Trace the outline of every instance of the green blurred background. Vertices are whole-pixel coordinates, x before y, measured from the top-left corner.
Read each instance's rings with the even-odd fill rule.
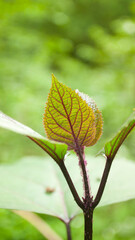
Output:
[[[135,105],[135,1],[131,0],[119,0],[115,1],[111,0],[43,0],[0,0],[0,109],[7,114],[44,135],[44,131],[42,122],[45,104],[51,83],[51,72],[62,82],[73,89],[78,89],[83,92],[94,98],[100,110],[102,110],[104,122],[104,130],[102,138],[97,145],[86,150],[86,152],[95,155],[102,148],[104,144],[119,128],[132,112]],[[94,220],[95,240],[125,240],[123,239],[131,240],[135,239],[135,201],[128,202],[102,208],[96,210]],[[40,155],[44,156],[44,152],[27,139],[16,134],[0,129],[0,141],[1,163],[7,163],[16,161],[23,156],[32,155]],[[6,210],[0,210],[0,240],[6,240],[10,239],[17,240],[24,240],[28,239],[39,240],[43,238],[32,226],[11,212]],[[119,156],[123,156],[134,161],[135,155],[135,135],[133,132],[128,139],[120,149]],[[78,217],[72,224],[73,239],[83,239],[82,224],[82,218]],[[65,239],[63,225],[54,219],[44,216],[47,222],[49,222],[58,233]]]

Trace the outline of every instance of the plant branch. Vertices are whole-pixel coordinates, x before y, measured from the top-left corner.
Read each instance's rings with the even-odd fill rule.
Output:
[[[105,188],[105,187],[108,177],[112,163],[112,159],[109,159],[107,156],[106,163],[102,177],[97,193],[97,194],[93,202],[92,207],[95,208],[99,203],[103,194],[103,192]]]
[[[64,161],[62,161],[59,165],[60,168],[66,180],[69,187],[76,202],[81,209],[85,208],[84,207],[84,205],[79,196],[74,185],[70,176],[68,172],[64,163]]]

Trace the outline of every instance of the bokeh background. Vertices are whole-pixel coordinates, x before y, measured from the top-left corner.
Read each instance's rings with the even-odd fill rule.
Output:
[[[77,0],[4,0],[0,0],[0,109],[8,115],[25,124],[44,135],[43,120],[43,116],[45,104],[51,83],[51,72],[62,82],[73,89],[78,89],[83,92],[94,98],[100,110],[102,110],[104,122],[104,129],[102,138],[96,146],[86,149],[86,152],[95,156],[98,151],[102,148],[104,144],[120,127],[132,112],[135,105],[135,0]],[[94,240],[131,240],[135,239],[135,201],[131,201],[97,209],[94,218]],[[35,155],[40,155],[44,156],[44,152],[26,138],[10,132],[0,129],[0,162],[6,164],[19,160],[22,156]],[[31,225],[11,212],[6,210],[0,210],[0,235],[1,240],[23,240],[30,239],[36,240],[45,239]],[[119,157],[123,156],[131,160],[135,160],[135,135],[133,132],[121,148],[119,153]],[[78,217],[72,225],[72,229],[73,239],[83,239],[82,222],[82,218]],[[58,233],[65,239],[65,231],[63,225],[56,220],[44,215],[47,222],[49,222]]]

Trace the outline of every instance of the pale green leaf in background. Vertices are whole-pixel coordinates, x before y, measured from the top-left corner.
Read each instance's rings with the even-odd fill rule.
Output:
[[[24,158],[16,163],[11,165],[1,165],[0,168],[0,208],[12,209],[16,209],[41,213],[47,214],[58,217],[62,219],[66,220],[75,215],[82,212],[78,206],[73,199],[73,198],[65,180],[56,163],[52,161],[48,158],[36,157],[28,157]],[[124,159],[118,159],[113,163],[112,168],[104,193],[101,201],[99,206],[102,206],[135,198],[135,190],[134,186],[135,180],[135,163]],[[90,180],[92,188],[92,192],[95,196],[99,183],[100,177],[101,177],[104,165],[104,158],[91,158],[90,156],[86,156],[87,160],[89,160],[88,168]],[[79,193],[81,197],[83,193],[81,176],[80,175],[80,171],[77,160],[78,159],[73,156],[68,157],[66,162],[67,166]]]

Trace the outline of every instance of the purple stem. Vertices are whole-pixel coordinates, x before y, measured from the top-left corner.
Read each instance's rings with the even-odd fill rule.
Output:
[[[81,209],[85,208],[84,207],[84,205],[79,196],[74,185],[70,176],[63,161],[59,164],[59,166],[66,180],[69,187],[76,202]]]
[[[85,223],[84,238],[86,240],[92,240],[93,226],[93,210],[92,206],[93,198],[90,191],[89,183],[89,179],[87,174],[86,165],[87,164],[85,159],[84,150],[84,146],[80,151],[80,149],[76,151],[76,153],[79,159],[79,164],[81,168],[83,177],[84,188],[85,194],[84,199],[83,197],[84,205],[83,211],[84,213],[84,223]]]
[[[112,163],[112,159],[111,161],[108,157],[106,160],[106,163],[102,177],[99,187],[97,194],[93,202],[92,207],[95,208],[99,203],[103,194],[103,190],[104,191],[107,180],[110,170]]]

